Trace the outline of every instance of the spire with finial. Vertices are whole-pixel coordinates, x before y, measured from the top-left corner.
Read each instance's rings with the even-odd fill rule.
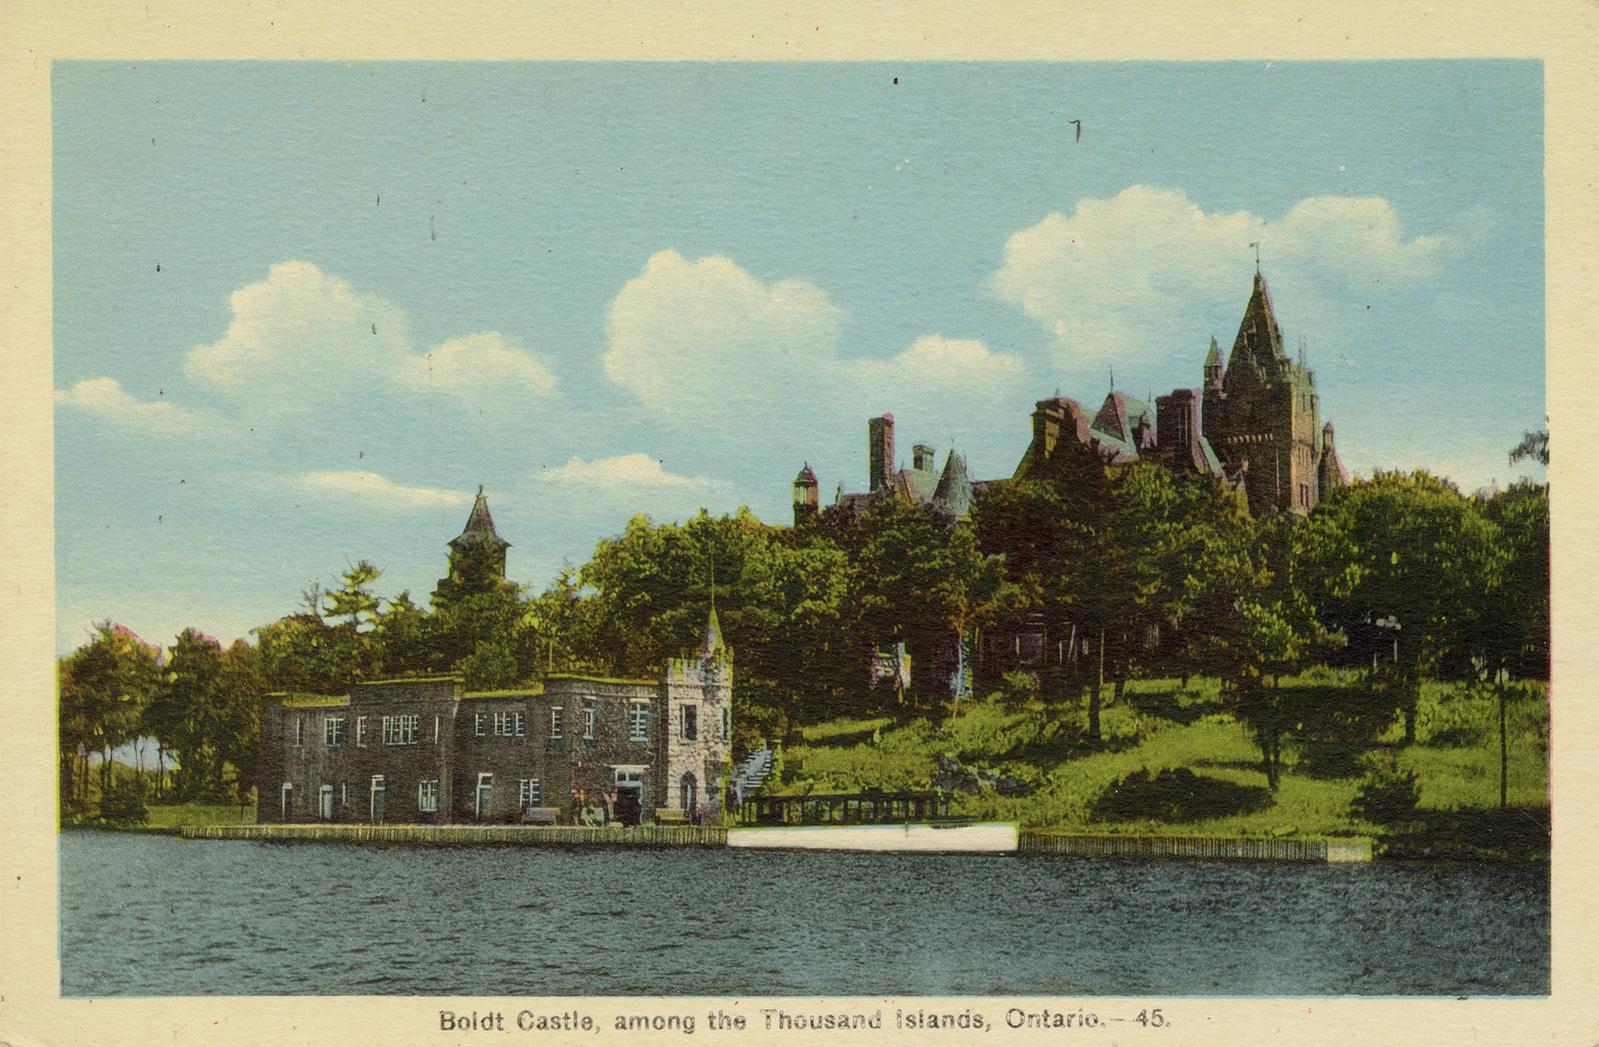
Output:
[[[459,551],[471,546],[486,545],[502,550],[509,547],[509,543],[499,536],[487,504],[483,486],[479,484],[478,488],[468,520],[461,534],[448,543],[451,548]]]

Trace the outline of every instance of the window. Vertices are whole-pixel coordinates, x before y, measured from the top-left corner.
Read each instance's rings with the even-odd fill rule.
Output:
[[[513,718],[514,736],[521,737],[525,735],[524,715],[522,711],[514,711]]]
[[[474,713],[474,736],[482,736],[485,734],[484,717],[483,713]]]
[[[631,741],[640,742],[648,741],[649,721],[649,705],[642,703],[633,703],[629,709],[629,736]]]
[[[498,711],[493,713],[494,727],[494,735],[499,736],[510,736],[513,730],[511,712]]]
[[[418,801],[417,805],[420,812],[436,812],[438,800],[438,780],[429,780],[419,782],[418,789]]]
[[[730,709],[724,707],[721,711],[721,719],[720,740],[724,742],[728,742],[730,735]]]
[[[436,745],[439,739],[440,725],[440,718],[437,714],[434,719],[433,732],[433,741]]]
[[[348,783],[340,783],[340,797],[339,801],[341,808],[348,803]]]
[[[587,740],[593,740],[596,735],[596,729],[597,713],[596,708],[592,705],[585,705],[583,710],[584,722],[584,738]]]
[[[419,715],[400,715],[396,716],[384,716],[382,720],[384,743],[388,745],[409,745],[416,744],[416,737],[419,720]]]
[[[329,716],[324,721],[324,740],[327,747],[337,747],[343,744],[345,717],[335,717]]]
[[[539,779],[535,778],[518,779],[520,809],[525,810],[542,805],[542,793]]]
[[[685,741],[697,741],[697,716],[698,706],[690,704],[686,704],[681,707],[681,738]]]
[[[563,736],[563,707],[556,706],[551,708],[551,729],[550,738],[553,740],[560,740]]]
[[[298,747],[303,746],[304,736],[304,717],[296,717],[294,724],[294,746]]]
[[[356,719],[356,745],[363,748],[366,744],[365,736],[366,732],[366,721],[367,717],[361,716]]]

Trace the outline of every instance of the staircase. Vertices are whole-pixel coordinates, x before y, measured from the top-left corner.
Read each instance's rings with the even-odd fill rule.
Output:
[[[745,799],[758,795],[767,781],[773,769],[774,755],[770,748],[764,747],[749,753],[743,763],[736,769],[733,780],[733,787],[736,803],[741,806]]]

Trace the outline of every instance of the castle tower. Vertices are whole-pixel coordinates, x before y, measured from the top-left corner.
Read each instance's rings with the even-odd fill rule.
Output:
[[[817,478],[807,461],[795,478],[792,488],[792,497],[794,526],[799,527],[814,521],[819,511],[819,487]]]
[[[718,810],[731,773],[732,687],[732,651],[726,644],[713,606],[708,615],[705,629],[692,657],[670,659],[665,671],[666,721],[662,738],[664,750],[661,754],[661,806],[691,819],[704,812]]]
[[[886,413],[881,416],[868,420],[869,490],[874,492],[891,486],[895,467],[894,420],[892,413]]]
[[[1346,477],[1335,447],[1333,423],[1329,420],[1323,427],[1320,453],[1317,472],[1318,499],[1328,498],[1333,491],[1345,485]]]
[[[1309,512],[1318,500],[1319,405],[1311,370],[1287,357],[1266,279],[1257,271],[1249,300],[1224,371],[1219,374],[1219,384],[1213,383],[1215,361],[1207,357],[1203,412],[1204,433],[1225,466],[1227,475],[1242,478],[1251,514],[1258,516],[1277,511]]]
[[[435,608],[460,596],[490,590],[506,583],[506,555],[510,544],[498,535],[481,484],[463,532],[447,544],[450,548],[448,574],[439,581],[431,597]]]

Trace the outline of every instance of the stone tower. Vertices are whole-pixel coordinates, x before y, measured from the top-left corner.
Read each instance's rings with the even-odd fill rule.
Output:
[[[1287,357],[1266,280],[1257,270],[1252,292],[1224,370],[1220,368],[1215,340],[1205,361],[1202,417],[1205,434],[1229,474],[1242,479],[1251,514],[1258,516],[1275,511],[1309,512],[1318,501],[1322,432],[1313,371]]]
[[[506,556],[510,544],[498,535],[483,491],[480,485],[467,522],[461,534],[448,543],[450,551],[447,575],[440,579],[432,595],[432,602],[436,608],[461,596],[486,591],[506,584]]]
[[[892,485],[895,471],[894,417],[890,412],[869,420],[868,427],[869,490],[874,492]]]
[[[819,487],[816,474],[806,462],[794,480],[792,488],[792,498],[794,525],[798,527],[814,521],[819,511]]]
[[[697,812],[718,811],[731,769],[732,653],[725,643],[713,605],[699,644],[691,657],[672,659],[667,663],[663,690],[666,698],[665,717],[660,729],[664,732],[664,760],[661,807],[694,819]]]

